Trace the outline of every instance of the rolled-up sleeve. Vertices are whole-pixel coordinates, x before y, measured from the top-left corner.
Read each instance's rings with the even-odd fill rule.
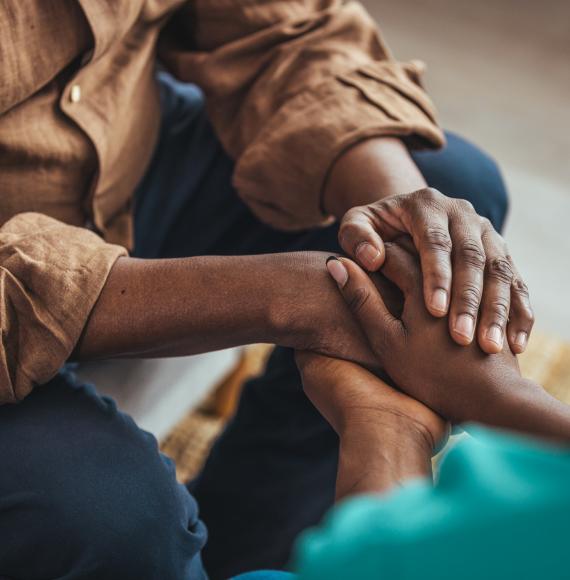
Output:
[[[234,183],[241,197],[261,219],[281,229],[300,229],[316,225],[326,220],[321,207],[322,188],[331,165],[345,149],[364,139],[379,136],[404,136],[412,147],[438,147],[444,144],[443,134],[437,123],[435,108],[419,82],[423,66],[419,62],[400,63],[392,57],[373,20],[359,3],[332,0],[197,0],[177,14],[163,32],[160,45],[161,59],[178,78],[198,84],[206,93],[209,115],[225,149],[236,161]]]
[[[5,223],[0,229],[0,404],[15,402],[22,399],[37,385],[43,384],[54,376],[73,351],[94,305],[117,258],[127,254],[124,248],[106,243],[95,234],[85,229],[69,226],[46,216],[34,213],[21,213]]]

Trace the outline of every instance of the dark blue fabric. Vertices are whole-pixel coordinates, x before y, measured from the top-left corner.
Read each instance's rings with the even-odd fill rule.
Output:
[[[199,555],[206,539],[205,526],[198,520],[196,503],[183,486],[176,483],[174,467],[170,460],[158,452],[156,441],[151,435],[140,430],[129,417],[119,412],[112,400],[99,396],[91,385],[77,385],[72,373],[64,371],[48,384],[38,388],[18,406],[0,406],[0,577],[30,579],[170,579],[205,578]]]
[[[155,440],[88,386],[76,384],[71,374],[64,373],[35,391],[21,404],[0,409],[0,578],[83,578],[192,579],[205,577],[199,556],[207,534],[198,519],[196,502],[186,489],[176,484],[172,464],[158,452]],[[200,516],[209,529],[209,540],[201,556],[212,580],[226,578],[252,569],[284,569],[296,534],[317,522],[333,503],[337,456],[337,438],[304,396],[291,350],[277,347],[271,357],[264,375],[247,383],[236,415],[216,444],[200,477],[189,486],[200,507]],[[206,118],[202,94],[196,87],[179,84],[163,73],[160,77],[164,114],[157,152],[137,192],[135,212],[136,256],[150,258],[221,254],[238,254],[304,250],[338,250],[335,227],[299,233],[278,232],[257,220],[230,186],[233,164],[221,149]],[[429,183],[447,194],[467,198],[498,227],[502,225],[508,204],[505,189],[495,163],[472,144],[448,133],[448,146],[444,151],[412,154]]]

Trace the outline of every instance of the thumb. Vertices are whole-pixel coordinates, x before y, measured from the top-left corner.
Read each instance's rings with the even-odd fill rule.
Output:
[[[341,222],[339,229],[339,242],[345,253],[357,261],[362,267],[371,272],[379,269],[383,265],[385,254],[383,240],[373,225],[372,221],[367,214],[368,206],[362,206],[353,208],[346,213]]]
[[[381,356],[389,345],[398,340],[402,335],[403,327],[401,321],[393,316],[386,306],[374,283],[370,278],[357,264],[346,258],[331,256],[327,259],[326,265],[328,272],[336,282],[345,301],[367,339],[372,349],[377,356]]]

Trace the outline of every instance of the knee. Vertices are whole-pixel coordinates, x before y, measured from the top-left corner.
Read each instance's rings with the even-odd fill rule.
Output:
[[[159,453],[154,438],[138,429],[130,419],[117,411],[112,402],[103,400],[87,390],[66,386],[39,395],[8,411],[23,418],[11,421],[12,428],[0,430],[11,442],[8,453],[13,455],[10,477],[0,477],[0,491],[3,501],[0,531],[6,528],[14,538],[1,562],[21,571],[27,568],[30,576],[36,572],[52,576],[72,575],[84,578],[189,578],[189,570],[201,578],[200,551],[206,539],[205,528],[198,518],[196,504],[185,488],[176,482],[173,463]],[[33,546],[35,556],[32,563],[28,555]]]
[[[117,458],[109,449],[107,469],[98,468],[89,486],[83,481],[81,487],[70,493],[68,485],[66,493],[54,493],[51,498],[51,509],[55,521],[65,522],[58,533],[68,545],[73,537],[73,551],[86,569],[98,571],[93,577],[102,578],[175,579],[188,577],[200,578],[201,568],[200,553],[206,538],[205,528],[197,516],[197,506],[187,490],[175,482],[174,474],[155,452],[153,456],[134,453],[129,462],[123,457]]]
[[[466,162],[466,188],[473,193],[476,202],[475,207],[479,214],[489,219],[497,231],[501,232],[508,212],[509,200],[507,189],[499,167],[496,161],[486,153],[471,143],[464,141],[464,150],[468,152]]]
[[[439,190],[447,196],[467,199],[472,203],[479,214],[489,219],[497,231],[501,231],[508,212],[509,200],[507,190],[500,170],[495,160],[475,145],[452,133],[446,133],[447,139],[447,146],[440,151],[413,152],[414,159],[429,185]]]

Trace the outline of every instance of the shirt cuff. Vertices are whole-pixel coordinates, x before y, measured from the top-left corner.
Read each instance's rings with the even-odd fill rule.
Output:
[[[73,227],[41,214],[33,213],[21,213],[5,223],[0,230],[0,306],[2,313],[0,324],[2,335],[0,350],[0,404],[21,400],[37,385],[44,384],[55,376],[72,352],[116,260],[128,254],[123,247],[106,243],[94,233],[82,228]]]

